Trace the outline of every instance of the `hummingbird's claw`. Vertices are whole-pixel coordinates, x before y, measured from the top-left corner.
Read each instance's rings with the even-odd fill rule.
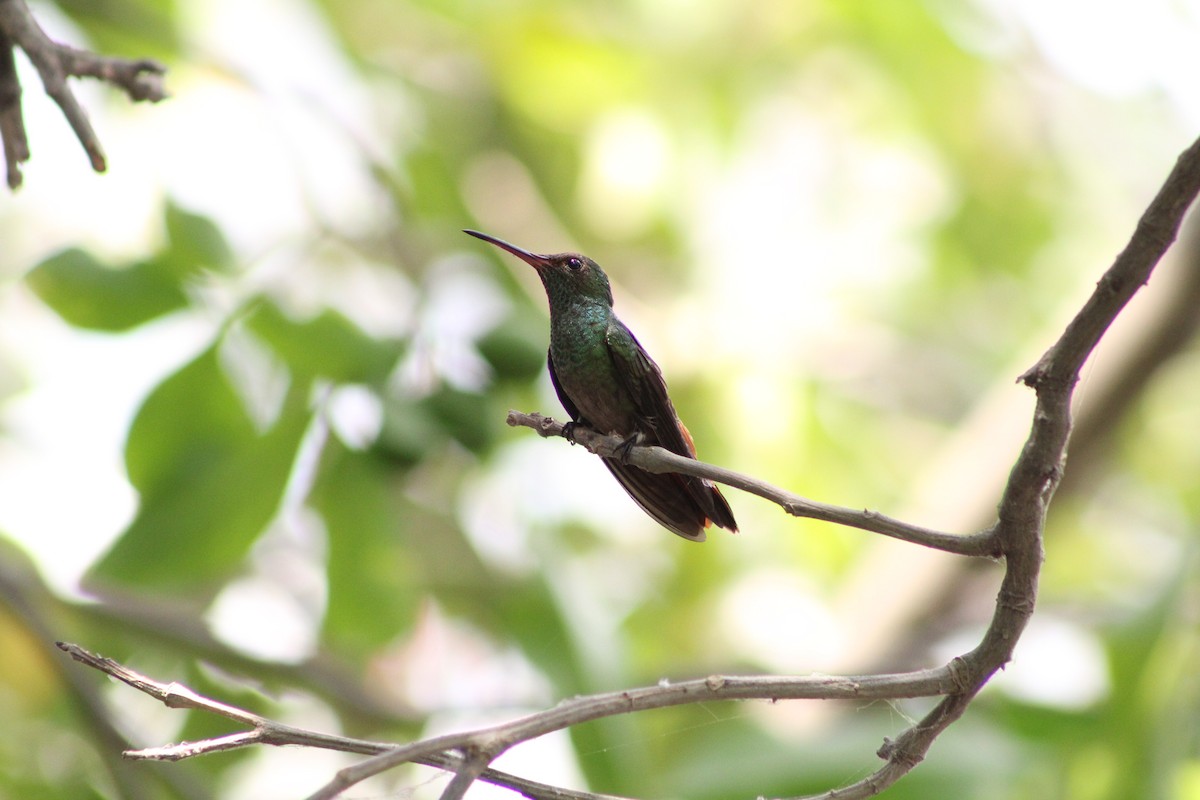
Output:
[[[630,436],[617,448],[618,458],[622,464],[628,464],[631,453],[633,447],[641,444],[646,436],[641,432],[636,432]]]

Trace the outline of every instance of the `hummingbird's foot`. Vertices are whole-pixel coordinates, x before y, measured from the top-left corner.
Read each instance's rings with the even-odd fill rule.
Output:
[[[567,440],[572,445],[576,445],[575,430],[580,424],[574,421],[570,421],[563,424],[562,433],[563,438]]]
[[[641,444],[645,440],[645,435],[640,432],[635,432],[616,448],[617,457],[622,464],[628,464],[631,453],[633,447]]]

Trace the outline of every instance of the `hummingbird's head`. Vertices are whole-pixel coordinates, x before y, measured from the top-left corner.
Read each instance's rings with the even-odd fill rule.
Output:
[[[493,244],[525,261],[537,271],[553,307],[555,303],[581,299],[603,302],[610,308],[613,304],[613,299],[608,278],[598,264],[591,259],[578,253],[536,254],[489,235],[472,230],[464,230],[465,233]]]

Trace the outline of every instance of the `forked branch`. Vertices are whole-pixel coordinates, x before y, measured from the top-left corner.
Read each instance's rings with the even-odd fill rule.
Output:
[[[31,158],[20,101],[22,91],[13,53],[19,48],[26,54],[38,72],[46,92],[60,108],[88,156],[94,170],[101,173],[106,170],[106,157],[86,113],[67,84],[70,77],[90,77],[99,79],[124,90],[131,100],[157,102],[167,97],[163,81],[165,67],[150,59],[130,60],[107,57],[68,46],[51,40],[34,18],[24,0],[0,0],[0,138],[4,147],[7,185],[12,189],[19,188],[23,178],[19,165]]]
[[[514,745],[582,723],[614,715],[688,704],[741,700],[844,699],[861,700],[940,696],[963,690],[961,666],[957,661],[942,667],[904,673],[854,676],[717,676],[576,698],[562,703],[551,709],[488,728],[446,735],[402,746],[320,733],[286,725],[200,695],[182,684],[160,682],[74,644],[59,642],[58,647],[78,661],[115,678],[173,708],[201,710],[230,719],[246,730],[204,740],[128,751],[124,755],[130,759],[175,761],[209,753],[261,744],[293,744],[374,756],[341,772],[336,779],[309,799],[329,798],[363,780],[400,764],[412,762],[458,771],[465,761],[456,754],[488,752],[489,761]],[[597,797],[589,793],[571,793],[489,770],[480,776],[489,782],[514,788],[532,798]]]

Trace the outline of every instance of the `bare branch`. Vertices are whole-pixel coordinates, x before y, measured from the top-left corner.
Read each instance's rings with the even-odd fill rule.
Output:
[[[14,188],[20,184],[21,178],[19,164],[29,159],[30,154],[20,101],[22,91],[16,69],[13,42],[0,31],[0,139],[3,143],[6,167],[6,177],[9,187]]]
[[[1001,552],[991,529],[968,535],[949,534],[909,524],[870,510],[858,510],[817,502],[781,489],[751,476],[682,456],[656,446],[635,446],[629,449],[628,462],[651,473],[681,473],[709,479],[756,495],[774,503],[793,516],[822,520],[875,533],[930,548],[964,556],[998,557]],[[626,439],[619,436],[609,436],[578,425],[572,428],[569,440],[602,457],[621,457]],[[525,413],[509,410],[507,425],[529,427],[544,437],[564,437],[565,424],[538,413]]]
[[[4,548],[0,561],[0,612],[11,622],[25,629],[31,642],[36,642],[40,654],[51,664],[70,701],[69,705],[96,742],[98,754],[120,796],[129,800],[149,800],[163,795],[155,782],[164,782],[174,796],[191,800],[201,800],[206,796],[199,790],[195,776],[185,771],[161,771],[156,774],[136,769],[118,755],[128,745],[128,741],[113,720],[102,694],[92,680],[81,680],[81,674],[54,658],[52,630],[65,622],[56,600],[31,563]]]
[[[469,757],[464,759],[461,765],[455,772],[454,777],[443,792],[439,800],[462,800],[470,786],[485,770],[498,753],[493,753],[482,750],[471,750]]]
[[[990,677],[1008,661],[1035,607],[1039,574],[1043,558],[1042,537],[1048,507],[1063,471],[1071,425],[1070,401],[1082,366],[1112,322],[1149,276],[1177,235],[1185,213],[1200,192],[1200,139],[1182,153],[1168,178],[1140,220],[1128,245],[1098,282],[1096,290],[1060,338],[1020,380],[1035,389],[1037,400],[1031,432],[1011,473],[1000,504],[997,531],[1007,565],[992,620],[980,644],[963,658],[969,690],[945,697],[929,714],[877,753],[888,762],[880,770],[853,785],[818,796],[827,800],[871,797],[889,786],[921,760],[936,737],[960,716]]]
[[[307,730],[274,722],[259,715],[208,698],[179,683],[161,683],[126,667],[111,659],[100,656],[74,644],[57,642],[57,646],[77,661],[102,672],[158,700],[170,708],[203,710],[232,720],[253,729],[252,733],[193,743],[183,743],[160,748],[125,751],[126,758],[175,761],[207,753],[238,748],[253,744],[297,744],[349,752],[370,753],[390,749],[394,746],[386,743],[372,743]]]
[[[577,698],[561,703],[558,707],[510,722],[456,736],[440,737],[439,742],[460,750],[469,749],[490,753],[493,758],[518,743],[579,724],[608,716],[679,705],[723,700],[842,699],[892,699],[944,695],[964,689],[958,662],[943,667],[897,674],[850,676],[763,677],[715,675],[702,679]],[[403,747],[344,770],[325,792],[315,794],[308,800],[327,800],[351,785],[398,765],[413,760]],[[415,749],[424,743],[407,746]]]
[[[397,698],[362,680],[350,666],[329,653],[320,652],[303,661],[285,664],[255,657],[236,651],[214,636],[203,619],[202,610],[191,603],[166,601],[162,596],[149,597],[141,594],[116,591],[112,587],[89,586],[94,598],[84,602],[66,601],[66,605],[83,619],[86,627],[118,625],[122,631],[135,631],[190,657],[201,659],[218,665],[225,670],[271,683],[279,682],[302,685],[329,703],[342,714],[350,714],[374,724],[389,725],[418,719],[418,712]]]
[[[102,80],[124,90],[131,100],[156,102],[168,97],[163,83],[164,66],[150,59],[130,60],[106,57],[55,42],[46,35],[23,0],[0,0],[0,138],[4,144],[7,182],[11,189],[17,189],[23,180],[19,165],[31,158],[20,105],[21,89],[13,60],[13,51],[16,46],[24,51],[39,73],[46,92],[59,106],[85,151],[94,170],[101,173],[106,169],[105,154],[86,114],[66,82],[69,77],[90,77]]]
[[[547,710],[492,727],[441,736],[401,746],[319,733],[286,725],[208,698],[178,683],[161,683],[74,644],[59,642],[58,647],[78,661],[111,676],[173,708],[200,709],[250,726],[253,731],[201,741],[125,752],[126,757],[137,759],[176,760],[255,744],[300,745],[376,756],[342,771],[331,783],[311,798],[331,798],[352,785],[402,763],[414,762],[458,770],[463,760],[449,755],[451,751],[484,753],[488,762],[515,744],[599,718],[645,710],[714,701],[812,699],[890,699],[946,695],[964,690],[961,667],[957,661],[942,667],[906,673],[852,676],[716,676],[571,699]],[[488,770],[479,775],[485,780],[505,786],[518,779]]]
[[[158,760],[177,761],[205,754],[260,744],[304,746],[369,755],[395,752],[397,745],[326,734],[289,726],[206,697],[178,683],[162,683],[71,643],[57,642],[57,647],[79,662],[111,676],[171,707],[203,710],[250,725],[252,730],[195,742],[125,751],[124,757],[135,760]],[[533,797],[560,800],[606,800],[607,796],[566,790],[489,769],[479,776],[483,780]],[[461,759],[438,751],[453,748],[439,740],[416,744],[429,753],[406,760],[452,771],[458,768]]]
[[[1097,283],[1097,287],[1083,308],[1067,327],[1063,335],[1020,380],[1037,390],[1042,383],[1073,384],[1083,363],[1116,317],[1137,291],[1147,283],[1154,268],[1177,236],[1185,214],[1194,200],[1200,184],[1200,141],[1194,143],[1178,157],[1175,167],[1139,221],[1131,239],[1110,268]]]

